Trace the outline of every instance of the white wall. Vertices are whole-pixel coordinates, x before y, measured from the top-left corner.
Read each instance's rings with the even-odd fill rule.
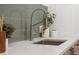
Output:
[[[72,27],[72,9],[71,5],[56,5],[56,16],[57,14],[56,19],[56,28],[59,36],[72,36],[72,30],[73,32]]]
[[[74,5],[68,4],[70,5],[66,4],[55,4],[57,5],[50,4],[52,5],[48,5],[48,10],[50,11],[55,10],[56,16],[56,20],[55,24],[57,24],[55,26],[58,33],[58,36],[70,36],[68,37],[73,36],[79,36],[79,26],[78,28],[79,22],[79,5]]]
[[[79,37],[79,4],[74,4],[76,5],[73,4],[72,6],[73,10],[72,8],[73,15],[72,13],[73,17],[72,15],[73,19],[72,18],[73,21],[73,27],[74,33],[73,31],[73,36],[75,36]]]

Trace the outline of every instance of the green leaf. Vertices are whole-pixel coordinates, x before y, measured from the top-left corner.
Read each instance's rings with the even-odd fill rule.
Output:
[[[8,38],[11,38],[11,36],[15,30],[14,26],[13,26],[10,24],[4,23],[3,26],[3,31],[7,32],[6,33],[6,37]]]

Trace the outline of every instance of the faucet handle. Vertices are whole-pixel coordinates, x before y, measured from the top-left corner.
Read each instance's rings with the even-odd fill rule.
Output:
[[[40,35],[38,36],[42,37],[43,35],[43,29],[44,31],[42,24],[39,28],[39,31]]]

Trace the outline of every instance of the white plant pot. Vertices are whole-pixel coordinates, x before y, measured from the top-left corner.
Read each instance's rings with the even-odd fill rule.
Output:
[[[57,31],[51,31],[51,37],[57,36]]]

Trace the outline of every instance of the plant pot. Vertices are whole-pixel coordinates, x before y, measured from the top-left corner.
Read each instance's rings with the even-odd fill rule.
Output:
[[[5,32],[0,32],[0,53],[1,53],[5,52],[6,48],[6,41],[5,43],[6,39],[6,35]]]
[[[54,30],[52,31],[51,32],[51,37],[53,37],[57,36],[57,32],[58,31]]]

